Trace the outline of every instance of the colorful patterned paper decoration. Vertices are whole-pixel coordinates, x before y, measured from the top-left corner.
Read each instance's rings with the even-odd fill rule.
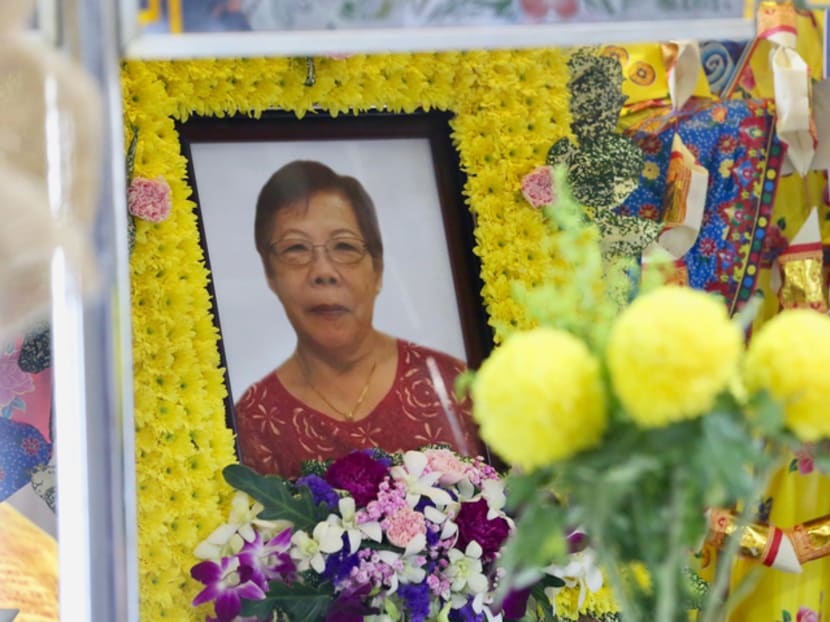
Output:
[[[618,134],[616,129],[621,109],[627,97],[622,92],[623,75],[617,59],[583,50],[576,53],[569,59],[572,121],[571,128],[577,139],[577,144],[566,138],[560,139],[549,150],[546,161],[549,166],[564,165],[574,198],[589,209],[602,235],[601,247],[604,257],[639,257],[645,248],[653,242],[662,227],[653,220],[629,217],[613,211],[637,188],[643,168],[644,154],[631,140]]]
[[[49,323],[44,323],[27,333],[22,343],[18,359],[18,365],[20,369],[26,372],[35,374],[43,371],[51,366],[51,333]]]
[[[51,371],[49,367],[49,340],[48,326],[23,337],[18,337],[13,344],[8,345],[0,358],[0,502],[30,482],[34,469],[48,464],[51,455]]]
[[[733,81],[738,66],[737,62],[740,58],[746,46],[746,42],[722,41],[705,41],[701,47],[701,63],[712,93],[719,98],[726,88]]]
[[[566,138],[559,141],[550,149],[547,161],[549,165],[564,165],[568,171],[568,178],[575,198],[584,205],[600,210],[611,209],[621,204],[637,187],[643,164],[643,153],[628,139],[616,134],[596,136],[575,146]]]
[[[580,145],[597,137],[615,134],[621,109],[628,97],[622,93],[623,76],[621,68],[616,59],[600,55],[589,49],[583,49],[572,55],[568,62],[571,77],[568,86],[571,96],[570,108],[573,117],[571,128]]]
[[[731,313],[737,312],[749,301],[756,288],[765,235],[769,224],[783,156],[782,144],[775,138],[771,102],[760,100],[733,100],[715,102],[703,100],[690,102],[682,111],[673,113],[667,102],[657,102],[649,112],[628,125],[625,132],[644,150],[646,161],[642,182],[620,210],[625,214],[663,221],[665,217],[662,207],[665,195],[669,164],[675,135],[679,135],[683,143],[709,175],[705,210],[698,237],[684,257],[691,287],[722,295]]]
[[[35,468],[48,462],[51,456],[52,447],[35,427],[5,418],[0,418],[0,501],[4,500],[31,481],[31,475]]]
[[[31,481],[33,490],[49,507],[54,513],[56,510],[56,476],[54,463],[46,465],[38,465],[32,470]]]
[[[643,164],[643,153],[630,140],[618,134],[616,128],[621,110],[626,98],[621,89],[623,78],[620,66],[615,59],[586,50],[579,50],[569,60],[572,122],[571,128],[577,140],[576,145],[565,137],[553,145],[547,156],[547,165],[564,165],[568,171],[568,180],[575,198],[584,205],[597,210],[609,209],[617,206],[637,187]]]

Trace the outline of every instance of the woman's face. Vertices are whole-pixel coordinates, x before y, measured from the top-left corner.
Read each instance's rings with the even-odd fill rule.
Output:
[[[322,246],[331,240],[363,240],[353,209],[350,204],[341,194],[334,192],[319,192],[311,196],[307,204],[303,203],[280,210],[275,216],[270,240],[272,245],[279,244],[281,248],[292,247],[291,242],[315,245],[312,261],[306,265],[294,265],[280,261],[274,252],[270,257],[271,270],[268,279],[269,286],[282,303],[299,340],[326,349],[345,349],[358,346],[372,329],[374,303],[381,284],[382,274],[375,269],[373,259],[367,252],[356,264],[334,263]]]

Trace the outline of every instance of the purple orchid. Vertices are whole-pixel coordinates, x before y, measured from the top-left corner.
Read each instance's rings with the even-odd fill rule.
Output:
[[[260,600],[265,598],[265,593],[253,578],[254,570],[248,565],[242,564],[238,556],[224,557],[219,564],[213,561],[204,561],[194,566],[191,570],[191,576],[207,586],[194,598],[192,605],[196,606],[213,600],[218,622],[232,622],[241,611],[241,599]]]
[[[274,580],[290,583],[295,580],[296,567],[289,554],[292,532],[291,528],[287,528],[267,542],[263,542],[261,533],[257,531],[253,541],[247,542],[239,552],[238,557],[242,566],[251,568],[251,580],[260,586],[262,590],[267,590],[268,582]]]

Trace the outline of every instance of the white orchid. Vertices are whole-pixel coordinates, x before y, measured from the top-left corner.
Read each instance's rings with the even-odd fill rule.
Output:
[[[387,594],[391,594],[397,591],[399,583],[410,584],[417,584],[422,582],[426,575],[426,571],[423,567],[426,558],[414,555],[407,556],[388,550],[379,550],[373,554],[378,556],[378,559],[390,567],[395,568],[395,571],[390,578],[390,586],[386,591]]]
[[[476,487],[466,478],[464,478],[455,483],[455,489],[458,494],[458,501],[467,501],[472,499],[476,493]]]
[[[488,622],[502,622],[502,613],[494,614],[490,606],[493,602],[492,596],[486,597],[485,592],[476,594],[471,604],[471,606],[474,612],[479,615],[483,612]]]
[[[464,552],[457,549],[452,549],[448,552],[449,564],[444,573],[445,577],[450,581],[451,597],[453,608],[458,608],[466,604],[468,594],[477,594],[485,592],[488,588],[488,578],[483,574],[481,556],[483,552],[481,546],[475,541],[470,541]]]
[[[346,534],[349,541],[350,553],[354,553],[358,550],[360,543],[364,538],[368,538],[376,542],[381,542],[382,538],[382,530],[378,521],[369,521],[358,524],[354,497],[344,497],[339,499],[338,505],[339,515],[335,514],[330,514],[327,519],[328,523],[340,527]]]
[[[228,522],[215,530],[201,543],[196,548],[194,553],[197,558],[203,559],[218,560],[225,556],[236,554],[241,550],[245,542],[253,542],[258,531],[267,540],[277,533],[292,526],[291,522],[283,520],[273,521],[256,518],[264,510],[264,506],[242,491],[237,491],[231,501],[231,508]]]
[[[490,479],[492,480],[485,480],[481,485],[481,496],[487,501],[488,507],[487,519],[491,520],[497,517],[508,518],[503,511],[506,501],[504,482],[501,480]]]
[[[443,512],[432,506],[426,506],[423,511],[425,519],[442,527],[439,538],[442,540],[449,538],[456,534],[458,530],[457,524],[453,521],[447,513]],[[458,504],[454,504],[456,507]]]
[[[571,561],[564,566],[551,565],[546,568],[545,572],[560,579],[565,582],[565,586],[557,588],[545,588],[544,592],[551,603],[555,615],[555,599],[556,593],[565,587],[572,588],[579,585],[578,607],[582,608],[586,595],[586,590],[595,593],[603,586],[603,577],[599,568],[595,563],[595,554],[589,548],[571,555]]]
[[[297,531],[291,537],[292,547],[290,554],[297,564],[298,571],[303,572],[311,568],[321,574],[325,568],[325,560],[322,554],[331,554],[340,551],[343,547],[342,536],[344,532],[343,528],[328,522],[321,522],[316,525],[310,537],[305,531]]]
[[[452,503],[452,497],[444,490],[435,486],[441,476],[441,472],[426,472],[428,461],[424,453],[416,451],[407,451],[403,457],[403,466],[396,466],[391,469],[391,475],[396,480],[405,482],[407,487],[407,502],[410,507],[415,507],[419,501],[421,496],[425,496],[431,500],[439,507],[444,507]]]
[[[229,524],[223,524],[212,532],[205,540],[198,544],[194,551],[194,555],[199,559],[217,561],[226,556],[232,555],[240,551],[244,543],[242,539],[237,532],[237,526]]]

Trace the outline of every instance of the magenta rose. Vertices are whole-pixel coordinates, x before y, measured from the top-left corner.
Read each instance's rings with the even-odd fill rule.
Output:
[[[552,168],[549,166],[539,166],[522,179],[521,188],[522,193],[525,198],[533,207],[540,208],[552,203],[554,196],[553,187]]]
[[[331,463],[323,477],[334,488],[345,490],[351,494],[358,506],[365,506],[371,501],[376,499],[379,485],[389,473],[387,467],[363,452],[353,452]]]
[[[488,505],[485,499],[481,498],[477,501],[462,503],[456,519],[458,530],[458,538],[455,547],[463,551],[469,542],[476,541],[483,549],[482,558],[485,562],[492,560],[500,549],[509,534],[510,529],[507,521],[499,517],[491,519],[487,519]]]
[[[163,222],[169,215],[172,207],[171,190],[166,180],[162,177],[151,179],[135,177],[128,188],[128,207],[131,214],[136,217],[156,223]]]

